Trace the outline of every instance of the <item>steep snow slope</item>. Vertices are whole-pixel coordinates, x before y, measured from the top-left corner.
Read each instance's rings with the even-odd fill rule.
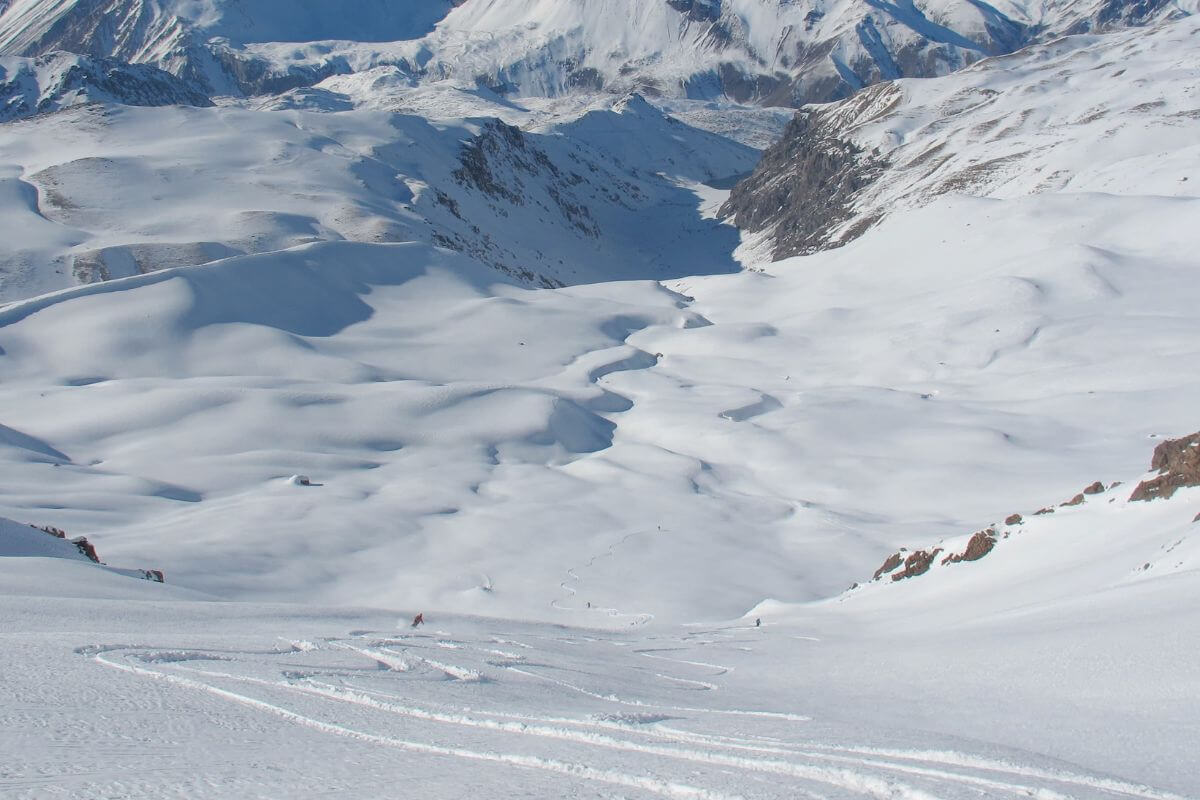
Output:
[[[352,8],[322,0],[128,0],[14,0],[0,16],[0,55],[39,55],[59,49],[88,55],[155,64],[209,92],[224,93],[276,91],[311,83],[339,69],[340,61],[331,59],[315,70],[287,70],[275,73],[238,55],[241,46],[251,42],[305,42],[342,39],[366,42],[412,39],[427,34],[451,7],[451,0],[356,0]]]
[[[317,0],[285,4],[269,0],[17,0],[0,17],[0,54],[32,56],[59,49],[155,64],[211,92],[261,94],[310,85],[328,76],[394,64],[414,80],[457,80],[524,95],[555,95],[584,90],[660,92],[669,95],[787,104],[841,98],[866,85],[896,77],[941,75],[989,55],[1010,52],[1034,40],[1069,32],[1151,22],[1196,12],[1196,0],[1127,4],[1113,0],[1078,2],[1007,2],[994,6],[960,0],[943,0],[922,4],[831,0],[481,0],[387,3],[382,0],[355,3],[351,9]]]
[[[132,65],[107,59],[92,59],[68,53],[54,52],[36,59],[10,57],[0,58],[0,122],[58,110],[83,103],[106,102],[137,106],[183,105],[212,106],[208,97],[172,75],[149,65]]]
[[[1095,477],[1125,474],[1144,460],[1148,436],[1194,428],[1195,377],[1177,366],[1196,357],[1194,199],[1050,195],[1014,200],[953,199],[894,216],[851,246],[753,273],[657,283],[610,283],[544,292],[490,285],[496,273],[422,246],[330,243],[90,286],[8,307],[0,331],[6,426],[64,454],[59,466],[4,457],[1,512],[103,537],[114,558],[152,560],[182,585],[241,597],[306,598],[617,623],[735,615],[765,596],[799,599],[836,594],[900,546],[961,533],[1041,497],[1066,497]],[[299,472],[321,486],[296,487],[286,479]],[[895,254],[920,251],[900,268]]]
[[[1043,492],[1063,494],[1102,474],[1124,474],[1150,434],[1193,429],[1193,379],[1177,365],[1195,355],[1194,196],[1166,193],[1188,151],[1170,151],[1190,117],[1121,139],[1120,160],[1098,140],[1094,175],[1138,165],[1120,193],[1043,192],[1009,199],[948,195],[891,216],[865,237],[839,250],[737,275],[677,278],[712,264],[712,241],[676,228],[671,212],[696,221],[701,198],[678,184],[678,207],[650,195],[609,220],[590,210],[605,234],[590,254],[527,216],[491,158],[514,155],[563,180],[574,142],[592,142],[592,157],[644,176],[665,158],[609,133],[640,130],[695,135],[633,100],[533,135],[498,126],[445,126],[379,112],[255,114],[241,109],[109,110],[113,132],[95,139],[83,125],[57,134],[109,152],[56,167],[39,160],[63,155],[34,136],[7,140],[30,167],[10,181],[16,197],[75,185],[62,225],[31,214],[12,223],[21,236],[69,237],[134,219],[148,231],[212,230],[217,208],[279,208],[274,247],[299,247],[75,289],[3,309],[0,366],[8,427],[23,445],[5,450],[0,510],[12,516],[110,536],[117,555],[154,547],[165,528],[179,545],[159,563],[181,582],[221,594],[421,605],[484,612],[627,622],[737,613],[767,595],[796,599],[835,594],[900,545],[975,529],[979,520]],[[393,189],[410,208],[437,187],[409,187],[392,176],[452,171],[433,148],[458,149],[463,130],[484,132],[456,162],[470,172],[442,217],[511,214],[512,231],[490,228],[532,252],[561,253],[566,269],[592,266],[584,275],[659,277],[663,282],[606,283],[541,293],[515,287],[509,274],[422,244],[301,243],[354,220],[354,175]],[[1090,57],[1064,65],[1087,71],[1107,47],[1126,57],[1146,94],[1191,91],[1175,71],[1138,66],[1190,53],[1191,20],[1141,35],[1160,52],[1146,56],[1127,34],[1085,39]],[[280,137],[230,163],[226,120],[268,119]],[[1042,90],[1043,70],[1011,63],[1036,116],[1064,104]],[[105,184],[75,178],[118,169],[145,192],[104,205]],[[144,156],[146,119],[186,121],[164,144],[157,163]],[[280,175],[307,188],[293,193],[298,211],[280,207]],[[711,167],[681,149],[675,166],[685,176]],[[181,150],[221,166],[209,174],[179,161]],[[286,483],[295,473],[311,475],[319,488]],[[1053,149],[1074,169],[1074,149]],[[398,130],[407,142],[380,150]]]
[[[736,231],[699,216],[696,197],[682,183],[723,179],[749,171],[758,155],[752,148],[673,120],[637,98],[588,106],[528,134],[486,118],[441,120],[371,111],[333,114],[300,110],[261,112],[236,107],[148,109],[91,106],[0,127],[0,186],[10,187],[0,198],[0,227],[12,232],[0,240],[0,298],[12,300],[71,285],[326,240],[430,242],[467,252],[504,273],[541,286],[618,278],[660,278],[737,269],[730,255],[737,243]],[[455,111],[500,109],[496,102],[473,96]]]
[[[1098,36],[1073,36],[1002,58],[990,59],[938,81],[903,80],[874,87],[845,102],[805,109],[780,141],[768,151],[752,177],[736,188],[721,214],[753,234],[743,256],[751,261],[816,251],[854,238],[888,213],[922,205],[949,192],[988,197],[1013,197],[1036,193],[1094,192],[1195,197],[1200,175],[1200,69],[1191,55],[1200,32],[1200,18],[1190,18],[1153,28]]]

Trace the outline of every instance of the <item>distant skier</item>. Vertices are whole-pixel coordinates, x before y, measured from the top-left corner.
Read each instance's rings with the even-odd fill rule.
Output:
[[[418,613],[414,618],[411,627],[416,628],[421,625],[424,624],[423,613]]]
[[[761,627],[761,620],[760,618],[756,618],[755,623],[755,627]]]

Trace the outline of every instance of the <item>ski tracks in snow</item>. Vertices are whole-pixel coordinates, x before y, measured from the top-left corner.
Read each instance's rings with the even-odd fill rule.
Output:
[[[199,647],[174,650],[144,646],[99,646],[78,651],[102,666],[214,701],[218,707],[232,705],[258,720],[273,719],[358,746],[394,748],[417,758],[435,757],[542,775],[545,780],[618,787],[624,795],[717,800],[788,797],[912,800],[1033,797],[1042,800],[1187,800],[1180,796],[1107,777],[1068,772],[954,751],[867,747],[813,739],[808,716],[783,711],[681,703],[674,698],[702,692],[716,699],[717,682],[735,668],[703,658],[709,645],[732,647],[733,642],[689,642],[686,636],[620,640],[600,634],[575,637],[568,647],[565,631],[552,635],[379,634],[361,631],[345,639],[305,639],[305,647],[240,653]],[[425,650],[453,657],[455,664],[428,657]],[[473,785],[487,778],[472,774]]]

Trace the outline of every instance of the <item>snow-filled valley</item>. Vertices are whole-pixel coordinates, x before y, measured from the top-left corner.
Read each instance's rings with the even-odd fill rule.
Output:
[[[638,2],[619,25],[605,3],[437,2],[402,20],[367,2],[357,18],[308,1],[285,20],[269,2],[99,3],[0,1],[0,422],[0,798],[567,797],[1182,800],[1200,797],[1200,521],[1200,416],[1200,194],[1200,19],[1187,4],[886,5],[889,53],[942,53],[935,76],[880,82],[838,102],[795,110],[762,105],[766,93],[645,91],[644,75],[683,83],[736,52],[742,75],[811,11],[816,41],[852,30],[878,63],[887,61],[859,21],[876,3]],[[973,50],[960,39],[984,30],[1025,37]],[[821,76],[793,53],[788,86]],[[682,16],[709,32],[661,37]],[[835,66],[847,45],[803,56]],[[564,68],[600,76],[571,83]]]

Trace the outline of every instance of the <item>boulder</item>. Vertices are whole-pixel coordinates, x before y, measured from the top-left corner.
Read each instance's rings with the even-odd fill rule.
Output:
[[[874,572],[873,580],[877,580],[884,574],[890,572],[901,565],[903,559],[900,553],[898,552],[886,558],[885,562]]]
[[[904,560],[904,569],[900,572],[891,575],[893,582],[923,574],[929,570],[938,554],[943,552],[942,548],[936,548],[932,551],[918,550],[913,552]]]
[[[942,564],[957,563],[964,561],[975,561],[981,559],[994,548],[996,541],[996,533],[992,528],[982,531],[976,532],[970,539],[964,552],[960,554],[951,554],[943,560]]]
[[[1154,451],[1151,463],[1151,470],[1158,470],[1158,475],[1148,480],[1140,482],[1130,497],[1130,501],[1143,501],[1170,497],[1180,488],[1200,485],[1200,433],[1195,433],[1181,439],[1167,440],[1159,444]]]

